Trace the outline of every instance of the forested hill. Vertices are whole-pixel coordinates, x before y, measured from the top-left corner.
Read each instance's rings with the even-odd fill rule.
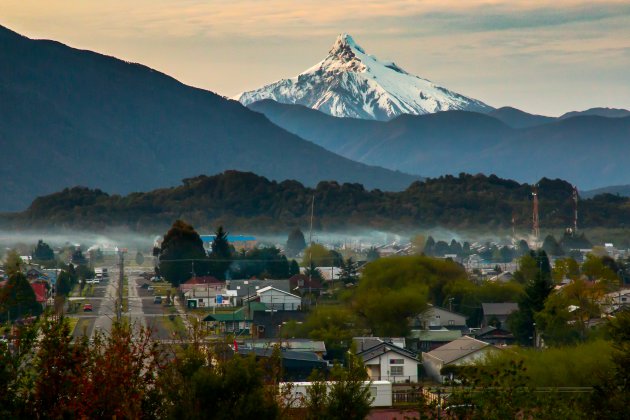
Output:
[[[2,215],[1,222],[4,227],[20,228],[78,228],[99,230],[122,226],[141,231],[167,228],[176,218],[183,218],[202,230],[210,230],[221,224],[232,230],[259,232],[285,231],[288,226],[307,226],[311,199],[315,195],[315,224],[317,229],[332,230],[355,227],[401,229],[441,226],[455,228],[485,228],[510,227],[513,215],[518,229],[528,229],[531,218],[531,186],[492,176],[462,174],[457,177],[447,176],[413,183],[404,191],[395,193],[376,190],[368,191],[358,184],[340,184],[336,182],[320,182],[314,190],[294,181],[275,182],[251,173],[228,171],[218,175],[185,179],[180,186],[124,196],[107,194],[99,190],[76,187],[36,199],[25,212]],[[544,179],[539,182],[540,212],[541,226],[545,228],[562,228],[570,225],[572,216],[571,185],[565,181]],[[580,202],[580,222],[582,226],[620,227],[630,223],[630,199],[606,194]]]

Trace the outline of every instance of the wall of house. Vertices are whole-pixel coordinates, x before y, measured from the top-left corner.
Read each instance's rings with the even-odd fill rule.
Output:
[[[270,308],[278,310],[298,310],[301,305],[301,298],[279,292],[269,291],[270,292],[260,293],[260,301],[265,304]]]
[[[418,382],[418,363],[417,361],[393,352],[388,352],[367,362],[366,366],[369,376],[372,371],[371,380],[383,380],[397,383],[414,382]],[[404,364],[391,364],[392,359],[402,359]],[[402,366],[402,373],[397,374],[393,371]],[[380,365],[380,369],[376,368]],[[374,377],[380,375],[380,377]]]
[[[466,318],[461,315],[435,307],[428,309],[425,320],[427,327],[436,326],[443,326],[448,328],[450,326],[459,326],[466,325]]]

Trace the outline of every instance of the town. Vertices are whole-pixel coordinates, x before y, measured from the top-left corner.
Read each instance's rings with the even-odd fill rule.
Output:
[[[149,248],[131,249],[113,245],[69,245],[52,247],[42,239],[31,247],[23,245],[5,251],[0,290],[0,317],[4,358],[28,357],[44,362],[42,351],[52,324],[63,325],[61,337],[70,349],[110,340],[126,331],[129,339],[153,344],[158,355],[177,360],[195,348],[214,361],[242,357],[262,365],[277,362],[275,403],[294,414],[308,409],[318,383],[342,378],[362,384],[370,392],[354,394],[365,415],[441,416],[505,415],[507,408],[496,403],[502,392],[514,392],[514,380],[524,389],[518,411],[539,410],[548,403],[570,410],[592,409],[606,371],[615,372],[615,345],[610,345],[611,323],[626,322],[630,305],[630,262],[627,251],[609,243],[591,244],[585,235],[568,228],[560,239],[548,234],[543,241],[532,234],[503,243],[444,240],[418,234],[399,243],[374,244],[354,241],[330,243],[307,241],[301,229],[292,229],[284,243],[266,244],[251,235],[230,235],[221,226],[212,234],[198,234],[193,227],[180,219]],[[164,369],[144,353],[140,363],[157,382]],[[483,372],[505,368],[505,363],[516,363],[515,379],[487,376]],[[18,402],[21,393],[14,383],[22,373],[14,371],[5,384]],[[538,390],[552,390],[554,397],[540,400]],[[28,331],[35,335],[27,351],[23,344]],[[483,393],[489,386],[505,390],[492,395]],[[471,384],[481,389],[471,394]]]

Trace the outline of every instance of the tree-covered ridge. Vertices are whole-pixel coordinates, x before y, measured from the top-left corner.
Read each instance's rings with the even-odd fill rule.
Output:
[[[314,188],[305,187],[297,181],[278,182],[246,172],[227,171],[220,174],[185,179],[180,186],[121,196],[81,187],[76,187],[36,199],[25,212],[3,215],[2,223],[8,226],[102,228],[125,225],[137,230],[153,228],[163,229],[180,217],[200,228],[222,225],[253,231],[282,231],[304,223],[310,212],[311,199],[315,195],[315,229],[326,230],[351,227],[397,228],[442,226],[456,228],[493,227],[510,227],[513,219],[517,229],[530,229],[533,186],[493,176],[462,174],[455,176],[450,175],[415,182],[402,192],[367,191],[361,184],[321,182]],[[573,205],[571,200],[572,186],[565,181],[542,178],[538,184],[541,226],[548,228],[563,228],[572,225]],[[604,194],[579,202],[581,227],[621,227],[630,221],[630,199]]]

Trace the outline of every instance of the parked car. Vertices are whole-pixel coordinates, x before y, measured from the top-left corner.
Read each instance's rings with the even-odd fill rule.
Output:
[[[155,296],[154,299],[154,304],[161,304],[162,302],[162,297],[160,296]]]
[[[143,289],[148,289],[149,285],[148,283],[143,283],[140,287]]]
[[[83,310],[85,312],[92,312],[93,310],[92,304],[88,303],[86,303],[85,305],[84,303]]]
[[[153,291],[154,289],[154,287],[152,286],[148,286],[147,289],[149,291]]]

